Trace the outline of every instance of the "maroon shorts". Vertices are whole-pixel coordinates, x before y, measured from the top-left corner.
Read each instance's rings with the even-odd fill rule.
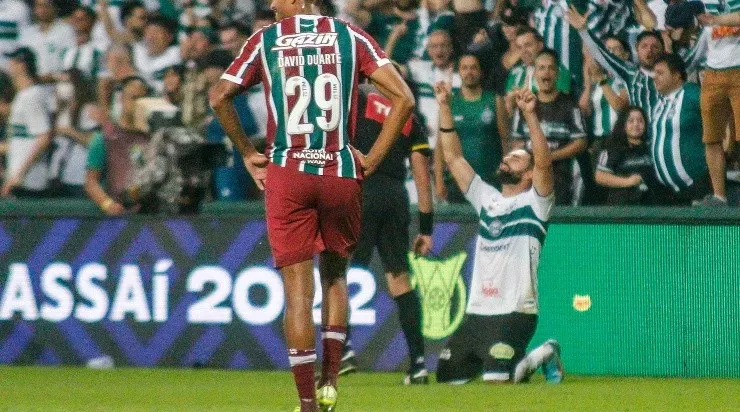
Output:
[[[358,180],[333,176],[318,176],[283,167],[270,163],[268,167],[265,192],[266,212],[268,235],[276,267],[279,268],[312,259],[314,254],[324,251],[330,251],[348,259],[354,250],[359,236],[361,217],[361,186]]]

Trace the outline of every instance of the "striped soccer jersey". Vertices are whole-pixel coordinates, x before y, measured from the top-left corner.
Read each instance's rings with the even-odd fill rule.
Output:
[[[566,18],[567,5],[564,0],[543,0],[543,6],[536,10],[534,16],[537,30],[543,38],[545,47],[549,48],[555,51],[558,55],[562,66],[569,70],[570,74],[574,77],[576,84],[582,84],[583,57],[582,52],[582,43],[577,31],[571,27]]]
[[[607,50],[601,40],[590,30],[583,30],[579,33],[589,51],[596,61],[613,76],[625,82],[628,88],[630,103],[642,108],[647,114],[652,114],[659,97],[653,78],[653,73],[635,65],[616,56]],[[682,57],[686,64],[687,73],[691,75],[698,67],[706,53],[709,34],[709,30],[704,29],[693,47]]]
[[[287,18],[264,28],[250,37],[239,55],[221,77],[226,80],[233,82],[246,89],[262,81],[265,87],[265,95],[269,107],[266,154],[272,163],[312,174],[357,178],[361,175],[350,148],[355,133],[357,90],[361,74],[368,77],[379,67],[390,63],[384,52],[372,38],[354,25],[331,17],[308,15],[298,15]]]
[[[700,107],[700,87],[694,83],[685,83],[681,88],[660,99],[656,106],[651,119],[651,152],[657,177],[662,184],[678,192],[691,186],[695,180],[703,176],[708,171],[705,159],[704,145],[702,141],[702,121]]]
[[[603,38],[611,34],[620,34],[627,26],[633,15],[631,7],[631,2],[624,0],[588,0],[588,28],[599,36],[599,38]]]
[[[554,194],[542,198],[533,188],[512,197],[505,197],[494,187],[484,182],[477,174],[472,181],[466,195],[479,216],[479,225],[472,277],[470,283],[470,296],[466,313],[487,316],[519,312],[529,314],[538,314],[537,275],[540,253],[548,228],[548,222],[554,201]]]
[[[104,50],[100,49],[96,43],[91,41],[86,43],[63,51],[62,56],[62,69],[66,71],[70,69],[78,69],[89,78],[96,81],[103,68],[103,64]]]
[[[0,0],[0,70],[6,71],[8,59],[4,53],[8,53],[14,51],[19,45],[18,43],[21,29],[30,25],[30,12],[28,7],[23,1],[17,0]]]
[[[591,124],[591,131],[593,136],[597,138],[605,138],[610,135],[618,117],[617,111],[612,108],[605,96],[601,86],[595,85],[590,98],[592,107]],[[609,79],[608,82],[616,94],[620,94],[627,89],[627,85],[622,81],[618,79]]]
[[[709,41],[709,50],[707,54],[707,67],[718,70],[727,69],[740,68],[740,27],[725,27],[719,26],[712,28],[711,38]],[[703,0],[707,13],[714,15],[728,14],[740,12],[740,0]]]

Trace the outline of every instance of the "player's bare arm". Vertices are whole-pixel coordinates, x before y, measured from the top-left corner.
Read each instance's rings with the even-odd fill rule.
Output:
[[[370,78],[373,83],[383,95],[391,101],[392,106],[378,138],[366,156],[355,150],[355,154],[358,155],[365,175],[372,174],[387,154],[400,134],[402,129],[415,107],[415,102],[412,92],[392,65],[386,64],[373,72]]]
[[[242,87],[230,81],[222,79],[211,89],[209,99],[215,115],[224,129],[229,138],[242,155],[246,168],[254,180],[260,190],[264,190],[264,185],[266,177],[266,167],[268,163],[268,159],[262,154],[258,152],[249,138],[244,131],[233,103],[234,97],[242,92]]]
[[[546,138],[541,128],[539,120],[535,110],[537,102],[536,96],[530,90],[519,90],[516,96],[516,102],[526,122],[530,132],[530,138],[532,146],[532,153],[534,158],[533,177],[533,185],[538,194],[543,197],[548,196],[553,193],[554,180],[554,176],[552,164],[552,156],[549,149]]]
[[[439,146],[442,150],[442,154],[447,166],[456,182],[463,193],[467,193],[470,184],[475,176],[475,172],[463,156],[461,144],[457,133],[455,127],[450,104],[450,96],[451,92],[445,83],[440,82],[435,85],[435,96],[440,107],[439,122],[440,131],[439,136]]]

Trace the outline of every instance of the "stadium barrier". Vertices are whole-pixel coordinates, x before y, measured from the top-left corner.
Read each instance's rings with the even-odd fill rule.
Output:
[[[114,219],[102,216],[88,201],[4,201],[0,203],[0,364],[29,365],[80,364],[130,366],[169,366],[261,369],[288,368],[280,318],[284,303],[282,283],[271,262],[261,204],[210,203],[200,216],[184,217],[132,216]],[[533,346],[551,337],[560,340],[567,372],[575,374],[739,377],[740,328],[740,209],[556,208],[542,255],[539,276],[541,315]],[[430,366],[436,366],[436,354],[459,323],[463,313],[478,221],[469,206],[441,208],[437,213],[434,235],[436,259],[412,259],[415,282],[423,297],[424,325]],[[352,340],[362,368],[369,370],[396,370],[405,367],[405,344],[397,323],[394,304],[383,283],[377,257],[369,268],[352,268],[349,273],[352,313]],[[314,315],[319,314],[321,297],[316,297]]]

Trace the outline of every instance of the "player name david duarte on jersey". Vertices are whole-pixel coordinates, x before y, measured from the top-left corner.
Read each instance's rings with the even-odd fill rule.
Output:
[[[250,37],[240,54],[221,77],[246,89],[263,81],[268,109],[267,142],[266,155],[275,164],[313,174],[357,178],[361,176],[361,169],[349,147],[354,141],[358,86],[362,77],[369,77],[376,69],[391,62],[376,42],[361,29],[349,23],[326,16],[300,15],[286,18],[262,29]]]

